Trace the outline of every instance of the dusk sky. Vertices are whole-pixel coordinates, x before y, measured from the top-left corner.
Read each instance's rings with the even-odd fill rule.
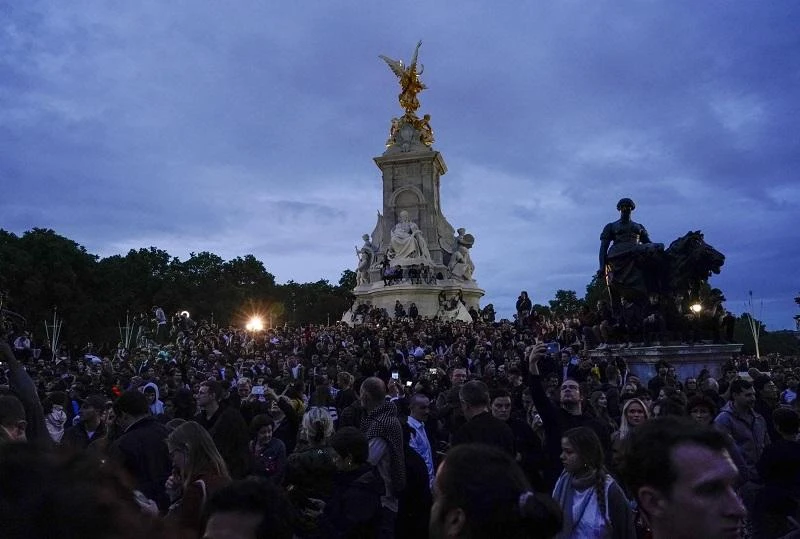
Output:
[[[0,227],[18,234],[35,227],[51,228],[103,257],[153,245],[185,260],[190,252],[211,251],[226,259],[253,253],[279,281],[337,281],[345,268],[355,269],[360,235],[373,229],[382,194],[380,171],[371,159],[383,152],[391,118],[400,115],[397,80],[377,55],[407,60],[421,38],[420,62],[424,67],[420,114],[430,113],[436,144],[449,169],[441,184],[442,210],[450,222],[474,235],[475,278],[501,316],[509,317],[519,291],[525,288],[536,303],[546,303],[558,288],[577,290],[581,297],[598,264],[599,235],[605,223],[617,219],[616,201],[626,195],[638,204],[633,218],[646,226],[653,241],[669,243],[690,230],[703,230],[706,241],[728,257],[721,273],[710,281],[728,297],[727,308],[741,314],[749,290],[762,305],[768,330],[794,327],[795,297],[800,290],[800,9],[798,1],[740,2],[721,1],[397,2],[140,0],[104,2],[0,2],[0,187]]]

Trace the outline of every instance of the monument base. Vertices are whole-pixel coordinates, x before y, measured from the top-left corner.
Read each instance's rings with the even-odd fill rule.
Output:
[[[386,309],[391,317],[395,317],[395,303],[399,300],[407,313],[412,302],[416,305],[420,316],[431,318],[442,314],[442,299],[446,302],[449,311],[453,311],[450,307],[452,300],[460,295],[467,310],[472,307],[479,311],[479,300],[485,293],[474,281],[470,282],[449,279],[439,280],[431,284],[422,284],[412,283],[407,279],[403,282],[387,285],[382,281],[357,286],[353,292],[356,297],[352,312],[361,304],[368,304],[375,308]]]
[[[703,369],[707,369],[713,379],[721,379],[723,365],[733,358],[742,349],[742,344],[682,344],[658,346],[623,348],[596,349],[589,352],[589,358],[598,359],[613,357],[619,357],[626,361],[630,373],[639,377],[644,384],[657,374],[656,364],[660,361],[666,361],[676,369],[676,375],[681,382],[690,377],[697,377]]]

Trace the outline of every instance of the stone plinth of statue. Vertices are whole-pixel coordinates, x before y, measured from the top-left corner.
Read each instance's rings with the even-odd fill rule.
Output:
[[[682,381],[690,377],[697,377],[703,369],[707,370],[713,378],[720,379],[722,375],[722,367],[741,351],[742,344],[682,344],[675,345],[623,348],[617,349],[593,350],[589,352],[589,358],[598,361],[615,357],[619,357],[627,362],[629,373],[639,377],[645,383],[657,374],[657,364],[661,361],[665,361],[675,368],[678,380]]]

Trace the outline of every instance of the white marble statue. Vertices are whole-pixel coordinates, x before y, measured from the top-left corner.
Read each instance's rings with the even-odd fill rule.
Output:
[[[464,281],[472,281],[475,267],[470,255],[469,250],[474,244],[475,238],[470,234],[466,234],[465,228],[457,228],[457,235],[454,239],[453,243],[455,248],[448,262],[448,268],[452,278]]]
[[[359,260],[356,272],[357,285],[368,284],[370,283],[369,270],[376,262],[377,249],[370,240],[370,237],[367,233],[362,236],[364,243],[360,249],[356,247],[357,256]]]
[[[472,276],[475,268],[469,253],[469,249],[465,245],[461,244],[452,256],[448,268],[453,278],[458,280],[467,281],[472,280]]]
[[[416,259],[420,258],[430,260],[431,256],[427,246],[427,242],[423,233],[414,222],[410,221],[407,211],[401,211],[399,221],[393,228],[391,232],[391,258],[395,260],[406,259]]]

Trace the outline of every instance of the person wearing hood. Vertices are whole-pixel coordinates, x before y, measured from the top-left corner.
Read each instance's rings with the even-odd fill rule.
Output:
[[[160,399],[160,395],[158,387],[155,383],[151,382],[145,385],[142,391],[147,399],[150,414],[154,416],[164,416],[164,404]]]
[[[63,392],[57,391],[50,394],[45,403],[45,422],[47,430],[52,440],[56,444],[60,444],[64,433],[64,426],[67,420],[67,414],[64,409],[64,405],[66,401],[66,396]]]

